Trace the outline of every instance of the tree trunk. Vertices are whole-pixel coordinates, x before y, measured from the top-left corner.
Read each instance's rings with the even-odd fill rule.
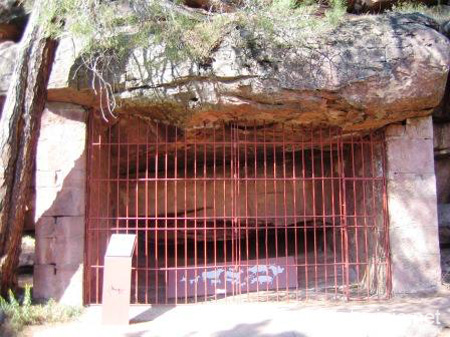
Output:
[[[20,49],[0,121],[0,264],[1,271],[0,280],[0,290],[3,295],[10,289],[15,287],[17,283],[16,274],[24,224],[24,217],[29,188],[36,154],[37,141],[39,133],[41,116],[46,100],[47,86],[56,47],[56,42],[47,38],[41,24],[38,19],[42,8],[43,1],[35,1],[33,11],[23,37],[20,43]]]

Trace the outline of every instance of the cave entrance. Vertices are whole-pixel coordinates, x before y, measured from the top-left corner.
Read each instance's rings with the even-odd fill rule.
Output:
[[[382,299],[390,295],[390,276],[388,226],[386,203],[385,155],[383,134],[378,132],[362,135],[344,134],[338,129],[329,128],[309,129],[297,126],[244,123],[227,123],[210,125],[185,131],[169,125],[146,120],[138,116],[121,117],[115,125],[106,125],[93,117],[90,122],[88,164],[88,209],[87,216],[84,293],[86,304],[101,303],[104,253],[112,233],[134,233],[138,238],[133,261],[131,302],[142,304],[175,304],[208,301],[282,301],[311,299]]]

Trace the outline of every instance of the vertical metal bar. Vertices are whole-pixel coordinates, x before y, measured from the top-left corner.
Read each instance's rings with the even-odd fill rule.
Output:
[[[225,124],[222,124],[223,140],[223,146],[222,150],[223,152],[223,162],[222,160],[223,166],[223,218],[224,216],[223,226],[224,242],[223,246],[224,254],[224,267],[225,271],[224,282],[225,289],[224,294],[226,299],[228,295],[227,282],[227,278],[226,276],[228,272],[227,259],[228,259],[227,254],[227,235],[228,217],[226,207],[227,200],[226,193],[226,176],[227,178],[226,169],[227,166],[226,161],[226,131]]]
[[[239,143],[239,128],[237,124],[235,124],[234,133],[234,156],[235,164],[234,166],[235,172],[234,176],[235,190],[234,202],[235,210],[235,265],[237,278],[236,287],[236,295],[241,295],[241,282],[240,278],[241,264],[241,227],[240,218],[241,214],[240,185],[240,181],[239,176],[240,172]],[[237,296],[238,301],[241,302],[241,297]]]
[[[275,261],[278,266],[278,226],[277,209],[278,205],[277,200],[278,196],[277,195],[277,168],[276,143],[276,137],[275,128],[274,126],[272,135],[273,155],[273,176],[274,198],[274,208],[275,240]],[[276,282],[276,298],[279,302],[279,280],[277,276],[275,280]]]
[[[239,259],[237,246],[238,242],[238,233],[237,216],[238,218],[237,209],[237,203],[238,205],[237,196],[237,182],[238,180],[236,175],[237,173],[237,151],[236,147],[237,143],[236,138],[237,129],[237,125],[233,124],[232,127],[232,137],[231,135],[232,143],[232,187],[232,202],[233,222],[232,245],[233,251],[232,249],[233,259],[232,257],[233,265],[233,274],[234,272],[233,281],[233,299],[237,301],[238,289],[238,283],[235,277],[237,275]]]
[[[126,231],[127,235],[129,232],[129,218],[130,220],[129,211],[130,202],[129,204],[130,196],[130,185],[129,187],[130,181],[130,146],[129,135],[127,135],[126,144],[127,153],[126,168],[126,203],[125,203]]]
[[[249,282],[249,230],[248,197],[248,165],[247,132],[247,125],[245,125],[244,144],[244,165],[245,187],[245,233],[246,249],[246,253],[245,257],[247,262],[246,265],[246,277],[245,281],[247,290],[247,298],[250,299]]]
[[[231,293],[233,297],[235,294],[235,288],[234,277],[236,261],[235,260],[234,232],[235,230],[235,202],[234,198],[235,194],[234,188],[235,189],[234,181],[235,183],[234,156],[234,136],[233,132],[234,128],[233,124],[230,124],[230,195],[231,203],[230,207],[231,221],[231,268],[233,275],[231,282]]]
[[[366,266],[367,290],[366,289],[367,296],[367,300],[370,296],[370,273],[369,256],[368,245],[369,247],[368,238],[368,226],[367,219],[368,215],[367,208],[367,201],[365,187],[366,189],[366,181],[365,158],[364,148],[365,142],[361,135],[360,137],[361,158],[362,172],[362,178],[361,182],[362,186],[363,202],[363,210],[364,232],[364,242],[365,262]]]
[[[148,218],[150,217],[149,211],[149,207],[148,203],[149,203],[148,197],[149,189],[148,191],[149,171],[149,125],[145,123],[146,127],[146,133],[145,156],[145,163],[146,161],[145,168],[145,229],[146,227],[145,236],[145,259],[146,263],[145,284],[145,304],[149,304],[149,271],[150,266],[149,263],[150,258],[149,251],[149,240],[148,236],[150,235]]]
[[[378,226],[377,222],[376,211],[377,210],[376,203],[375,179],[376,177],[375,168],[374,145],[373,134],[371,131],[370,136],[370,153],[371,171],[372,177],[371,181],[372,193],[372,210],[371,214],[372,220],[372,232],[375,240],[373,240],[374,250],[373,255],[374,253],[374,266],[373,264],[374,272],[374,282],[377,287],[378,285],[378,259],[379,239],[377,234],[378,230]],[[377,291],[378,298],[380,298],[379,292]]]
[[[268,180],[267,171],[267,151],[266,130],[266,126],[264,121],[263,130],[264,155],[264,209],[265,231],[265,248],[266,266],[265,271],[266,269],[266,279],[269,279],[268,270],[269,263],[268,240],[269,231],[268,228],[268,221],[267,198],[267,178]],[[266,281],[266,300],[269,301],[269,285]]]
[[[175,216],[174,223],[174,251],[175,281],[175,304],[179,303],[178,302],[178,271],[178,144],[179,146],[178,137],[178,127],[175,127],[175,148],[174,171],[174,218]],[[169,286],[171,285],[166,285]]]
[[[236,147],[235,145],[236,151],[236,192],[237,194],[235,199],[236,203],[237,227],[237,246],[236,244],[238,261],[237,271],[239,276],[238,279],[238,294],[241,295],[242,293],[241,280],[242,256],[242,249],[241,245],[242,241],[241,232],[241,223],[242,215],[241,202],[242,204],[241,195],[241,185],[240,172],[241,168],[240,155],[240,131],[238,125],[236,125],[235,135]],[[241,297],[239,295],[238,299],[241,301]]]
[[[311,160],[312,178],[311,176],[312,182],[312,199],[313,205],[312,203],[313,213],[313,227],[314,249],[314,278],[315,290],[317,293],[318,287],[318,260],[317,237],[317,226],[316,219],[317,221],[316,198],[316,182],[315,167],[314,148],[315,144],[313,140],[314,138],[313,130],[311,128],[310,134],[311,140],[310,138],[311,146]]]
[[[385,297],[390,298],[392,290],[392,285],[391,262],[390,246],[389,244],[390,240],[389,229],[389,219],[388,215],[389,213],[387,197],[387,192],[386,169],[386,147],[385,136],[384,133],[381,144],[382,148],[381,152],[382,160],[383,189],[383,219],[384,241],[385,269],[386,267],[386,277],[385,281],[386,285],[386,293]]]
[[[253,138],[254,152],[254,191],[255,213],[255,231],[256,243],[255,250],[257,270],[257,280],[256,284],[257,292],[257,301],[259,302],[260,298],[259,297],[259,271],[263,269],[260,268],[259,253],[259,234],[258,211],[258,199],[259,195],[257,187],[258,182],[257,161],[258,153],[256,133],[256,122],[254,119],[253,124],[253,132],[254,140]]]
[[[309,271],[308,240],[307,216],[307,204],[306,199],[307,201],[306,188],[306,166],[305,143],[306,141],[302,133],[301,143],[302,175],[302,188],[303,210],[303,223],[304,245],[304,249],[305,261],[304,265],[305,271],[305,298],[307,301],[309,294],[308,295],[309,280]]]
[[[336,135],[329,129],[330,162],[331,184],[331,211],[332,219],[333,251],[333,257],[334,279],[334,295],[337,299],[338,283],[337,257],[336,234],[336,221],[335,198],[335,188],[334,165],[334,143],[333,141]]]
[[[339,249],[340,257],[340,262],[341,282],[342,289],[345,289],[345,257],[344,232],[344,224],[345,220],[343,216],[343,203],[344,205],[343,196],[343,182],[342,178],[343,174],[342,171],[343,169],[341,157],[341,147],[342,143],[340,130],[338,131],[336,148],[337,164],[338,191],[338,197],[339,227],[339,231],[340,251]]]
[[[86,224],[85,241],[86,249],[84,254],[85,256],[85,273],[84,278],[85,282],[84,293],[84,300],[85,304],[92,304],[94,301],[92,294],[92,262],[92,236],[93,218],[92,220],[93,213],[91,203],[92,194],[91,190],[91,186],[93,186],[92,178],[93,172],[93,162],[94,160],[93,155],[94,151],[93,146],[93,132],[95,117],[91,115],[89,118],[88,129],[88,136],[87,159],[88,161],[87,166],[88,170],[87,179],[87,185],[86,185],[88,194],[87,196],[89,201],[86,206],[87,210],[86,214],[88,215]]]
[[[298,234],[297,211],[297,202],[296,198],[297,194],[297,188],[296,181],[297,183],[296,170],[296,147],[298,146],[297,142],[293,142],[292,147],[292,170],[293,198],[293,202],[294,224],[294,252],[296,264],[295,268],[298,272],[298,263],[299,259],[298,250]],[[299,288],[298,284],[299,282],[297,273],[295,273],[297,279],[295,280],[296,288],[296,293],[295,297],[297,301],[299,298]],[[294,126],[292,126],[292,135],[296,134]],[[305,257],[306,259],[306,254]]]
[[[168,134],[168,124],[165,124],[165,152],[164,157],[165,155],[164,168],[165,172],[164,189],[164,207],[165,215],[164,220],[165,224],[164,237],[164,258],[165,270],[164,274],[165,278],[165,304],[168,304],[168,141],[169,143]]]
[[[214,286],[214,298],[217,302],[217,290],[218,276],[217,271],[218,267],[217,262],[217,223],[216,200],[216,182],[217,178],[216,171],[217,162],[216,153],[216,126],[213,126],[213,210],[214,242],[214,281],[215,279]],[[225,219],[225,214],[224,217]]]
[[[98,151],[98,165],[97,169],[98,169],[97,173],[99,176],[97,176],[97,223],[98,229],[96,235],[96,265],[97,265],[96,269],[97,273],[96,282],[96,303],[99,304],[100,302],[100,269],[101,260],[100,259],[100,241],[101,237],[100,233],[105,232],[101,223],[101,196],[101,181],[100,177],[101,177],[102,161],[102,135],[99,130],[98,139],[98,143],[97,147]],[[99,229],[102,228],[102,230]]]
[[[120,122],[116,124],[117,128],[117,146],[118,150],[117,161],[117,170],[116,175],[117,181],[116,202],[116,234],[119,233],[120,221],[120,219],[119,221],[121,215],[120,210],[120,183],[121,179],[120,179],[121,157],[121,140],[122,142],[121,135]]]
[[[238,278],[236,286],[236,295],[241,295],[241,282],[240,278],[241,262],[241,239],[240,235],[241,231],[240,224],[240,186],[239,171],[240,167],[239,150],[239,129],[236,123],[234,131],[234,143],[233,143],[235,151],[234,150],[235,160],[235,172],[234,176],[235,182],[235,194],[234,198],[235,202],[235,237],[236,261],[235,265],[237,278]],[[240,297],[237,298],[240,300]]]
[[[234,255],[235,257],[234,236],[235,224],[235,220],[234,203],[235,205],[234,196],[235,195],[234,188],[234,173],[235,175],[234,168],[234,144],[233,123],[230,126],[230,196],[231,202],[230,206],[231,222],[231,268],[233,275],[231,282],[231,293],[233,297],[235,294],[234,274],[235,272],[235,260]]]
[[[155,303],[159,305],[159,277],[158,242],[158,221],[159,217],[158,210],[158,176],[159,162],[158,164],[159,156],[159,134],[160,130],[159,125],[159,121],[156,124],[156,143],[155,148],[156,146],[155,157],[155,189],[154,193],[155,213],[155,223],[154,227],[155,235],[155,245],[154,249],[155,261]]]
[[[197,146],[196,139],[194,136],[193,140],[194,152],[194,282],[195,286],[194,293],[194,299],[196,304],[198,301],[198,283],[197,279],[198,267],[198,263],[197,259],[198,257],[197,250],[198,246],[197,237],[197,185]]]
[[[345,255],[346,257],[345,234],[346,229],[345,225],[346,221],[345,217],[344,206],[345,200],[344,189],[345,181],[343,180],[345,167],[343,162],[342,145],[343,147],[342,136],[341,131],[339,131],[337,146],[337,155],[338,177],[338,191],[339,213],[340,219],[339,223],[340,243],[341,248],[340,250],[341,272],[342,289],[346,292],[346,273],[347,269]]]
[[[327,297],[328,291],[328,268],[327,243],[326,220],[326,203],[325,188],[325,184],[324,184],[326,176],[324,168],[324,144],[322,132],[322,129],[319,129],[320,154],[321,176],[320,181],[321,179],[322,209],[322,219],[323,241],[324,249],[323,247],[324,255],[323,259],[324,263],[324,275],[325,293]]]
[[[136,164],[135,179],[136,177],[135,184],[135,215],[136,237],[137,237],[135,249],[136,254],[135,259],[135,280],[134,278],[135,286],[135,292],[134,297],[135,303],[138,303],[138,285],[139,263],[140,254],[139,251],[139,194],[139,184],[140,168],[139,164],[140,150],[139,142],[136,146],[137,153],[136,154]],[[140,140],[140,129],[138,129],[139,135]]]
[[[187,133],[185,130],[184,135],[184,266],[185,264],[184,275],[187,282],[184,282],[185,286],[184,295],[185,293],[185,303],[188,303],[188,258],[188,230],[187,207],[187,193],[188,173],[187,169],[188,163],[188,150]]]
[[[112,150],[111,139],[111,132],[112,134],[111,126],[108,126],[108,142],[107,146],[108,146],[107,175],[107,183],[106,204],[106,213],[107,229],[105,237],[107,238],[111,233],[110,227],[111,229],[110,216],[111,216],[110,211],[110,198],[111,170],[111,154]]]
[[[344,259],[345,285],[345,295],[347,300],[349,300],[349,265],[348,250],[349,252],[348,243],[348,238],[347,215],[347,208],[346,201],[347,197],[346,190],[346,181],[344,149],[344,142],[341,135],[340,146],[340,156],[341,174],[342,196],[342,211],[341,209],[342,214],[343,242]]]
[[[205,276],[204,280],[204,285],[205,301],[207,301],[207,280],[206,276],[207,270],[207,229],[206,231],[207,223],[207,212],[206,214],[207,205],[206,200],[207,196],[206,192],[207,166],[206,167],[207,159],[207,152],[206,141],[207,137],[206,130],[206,125],[204,125],[203,128],[204,139],[205,143],[204,142],[203,167],[203,206],[204,222],[203,220],[204,228],[204,270]]]
[[[282,130],[282,149],[283,171],[283,205],[284,215],[285,233],[284,237],[285,243],[285,249],[286,277],[285,281],[286,289],[286,296],[288,302],[289,300],[289,269],[290,267],[288,257],[288,235],[287,212],[287,205],[286,182],[286,147],[285,130],[285,126],[283,123]]]
[[[354,136],[352,133],[351,138],[351,155],[352,175],[352,179],[351,177],[353,188],[353,220],[354,232],[355,242],[356,264],[356,268],[357,282],[360,283],[360,270],[359,247],[358,223],[359,224],[357,213],[357,206],[356,179],[355,156],[355,151]],[[358,290],[359,292],[359,285]]]

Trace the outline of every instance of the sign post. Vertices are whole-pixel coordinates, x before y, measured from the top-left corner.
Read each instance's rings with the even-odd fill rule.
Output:
[[[102,324],[121,325],[129,325],[129,315],[131,284],[131,273],[132,259],[136,241],[136,235],[132,234],[112,234],[105,256],[103,288],[102,319]]]

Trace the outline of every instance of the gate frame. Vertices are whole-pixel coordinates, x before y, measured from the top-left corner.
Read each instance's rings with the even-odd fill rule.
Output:
[[[83,296],[85,304],[94,304],[89,298],[88,290],[90,273],[88,264],[89,258],[90,245],[89,238],[89,225],[91,220],[90,213],[90,196],[90,188],[93,182],[91,178],[92,166],[93,147],[94,121],[94,117],[89,118],[88,126],[89,134],[87,138],[87,177],[86,182],[87,186],[86,193],[87,198],[86,207],[86,227],[85,236],[84,265],[84,279]],[[386,274],[385,287],[386,285],[386,295],[378,299],[386,299],[390,298],[392,289],[391,280],[392,276],[391,271],[389,235],[388,211],[386,173],[386,149],[384,136],[383,134],[381,143],[382,145],[382,151],[383,187],[383,227],[385,231],[384,239]],[[344,254],[346,257],[345,267],[346,291],[346,300],[361,300],[349,297],[349,268],[348,253],[349,247],[348,238],[346,204],[345,189],[345,180],[349,179],[345,174],[342,168],[339,181],[343,181],[344,183],[339,182],[339,186],[343,185],[343,202],[341,206],[341,214],[344,231],[344,240],[346,249],[344,250]],[[342,142],[343,138],[340,138],[338,149],[338,158],[340,155],[340,165],[344,165],[345,161],[344,150],[344,146],[345,142]],[[282,143],[283,149],[285,149],[286,143],[283,134],[283,139]],[[194,138],[193,143],[196,150],[198,143]],[[305,149],[302,143],[302,153]],[[98,296],[98,291],[97,294],[97,303],[99,303]],[[283,158],[286,152],[283,150]],[[236,170],[238,173],[239,169],[239,165]],[[239,137],[239,132],[237,132],[237,137]],[[313,133],[313,129],[311,129],[311,134]],[[322,144],[322,138],[319,143]],[[167,203],[167,194],[165,202]],[[353,144],[353,135],[351,135],[352,139]],[[370,136],[372,140],[372,132]],[[340,137],[344,137],[342,133]],[[237,266],[241,266],[240,262]],[[286,163],[283,160],[283,165]],[[160,148],[158,144],[157,149]],[[99,282],[97,276],[97,283]]]

